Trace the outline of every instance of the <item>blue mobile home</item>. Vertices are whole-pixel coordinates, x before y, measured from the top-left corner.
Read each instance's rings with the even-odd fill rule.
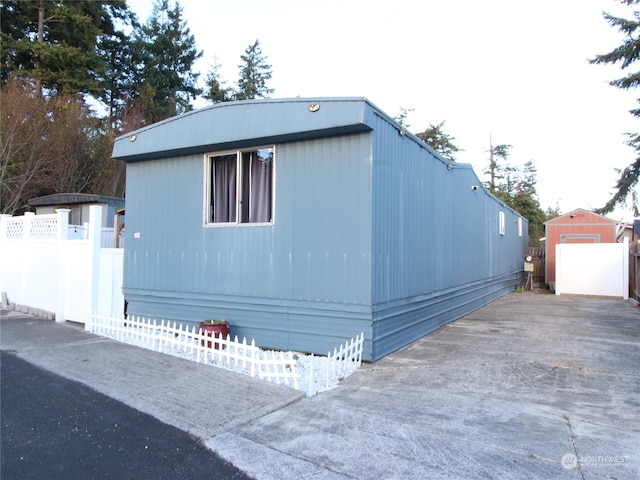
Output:
[[[210,317],[228,317],[234,335],[254,338],[259,346],[322,353],[365,331],[365,359],[374,361],[513,290],[523,279],[523,260],[527,250],[527,221],[487,192],[470,166],[446,161],[365,98],[299,99],[272,99],[222,103],[160,122],[116,139],[112,156],[127,163],[127,210],[124,290],[130,314],[195,323]]]

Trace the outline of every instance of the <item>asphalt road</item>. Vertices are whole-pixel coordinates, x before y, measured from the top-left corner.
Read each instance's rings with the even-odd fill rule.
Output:
[[[0,374],[2,379],[0,393],[0,478],[5,479],[153,479],[250,479],[247,475],[209,450],[195,437],[80,384],[44,370],[2,350],[0,360]]]

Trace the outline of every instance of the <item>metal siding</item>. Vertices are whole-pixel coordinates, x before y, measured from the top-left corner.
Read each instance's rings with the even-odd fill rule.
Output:
[[[379,115],[369,120],[374,128],[373,211],[373,302],[372,360],[377,359],[415,340],[446,323],[462,316],[512,290],[523,277],[523,260],[527,250],[528,237],[526,219],[523,223],[523,236],[518,238],[517,223],[519,215],[502,205],[482,188],[481,183],[469,165],[452,164],[449,170],[446,163],[410,135],[399,135],[399,129],[386,117]],[[505,211],[506,235],[499,235],[498,219],[500,210]]]
[[[192,323],[211,317],[228,317],[235,334],[255,339],[260,345],[285,349],[293,348],[321,353],[370,328],[371,164],[371,134],[362,134],[276,146],[275,224],[266,226],[203,227],[204,160],[202,155],[129,163],[127,175],[127,210],[125,288],[130,313]]]
[[[285,151],[282,168],[291,174],[286,178],[281,178],[278,187],[278,204],[287,206],[287,214],[278,217],[279,248],[289,243],[290,248],[281,252],[282,258],[290,261],[291,277],[291,292],[282,292],[296,299],[329,302],[343,302],[369,305],[370,299],[371,198],[371,146],[370,133],[283,145],[280,149]]]
[[[481,185],[471,167],[456,165],[450,170],[425,149],[410,139],[398,137],[397,132],[389,127],[384,132],[385,123],[383,119],[382,125],[376,127],[374,174],[374,252],[375,264],[373,301],[377,303],[424,294],[479,280],[498,272],[497,258],[487,253],[491,244],[498,241],[498,203],[481,188],[471,191],[471,185]]]
[[[129,205],[148,205],[152,208],[128,208],[126,235],[127,247],[125,284],[127,288],[155,291],[173,295],[192,293],[268,296],[273,296],[271,260],[273,256],[273,229],[268,226],[251,226],[203,228],[204,191],[203,186],[204,164],[203,155],[138,163],[128,166],[127,187]],[[134,238],[137,232],[140,238]]]
[[[498,298],[507,292],[513,290],[514,280],[512,273],[495,278],[458,286],[454,289],[439,292],[406,302],[399,302],[392,306],[386,305],[386,309],[375,312],[376,320],[373,325],[373,349],[371,353],[371,359],[376,360],[434,331],[450,322],[470,313]]]
[[[195,268],[187,269],[201,250],[196,244],[202,237],[202,186],[203,162],[201,158],[171,158],[129,165],[127,169],[127,204],[125,238],[125,288],[143,289],[149,291],[172,289],[178,291],[188,291],[194,284]]]

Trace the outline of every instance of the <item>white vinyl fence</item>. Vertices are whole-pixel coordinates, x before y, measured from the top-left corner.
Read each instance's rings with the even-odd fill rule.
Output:
[[[62,245],[60,239],[66,232],[66,226],[60,221],[64,214],[38,215],[29,213],[16,218],[9,215],[0,215],[0,292],[6,293],[9,302],[27,306],[40,311],[55,312],[61,295],[59,274],[61,270],[60,266],[65,258],[61,255]]]
[[[68,233],[67,240],[87,240],[89,237],[89,223],[85,223],[84,225],[68,225]],[[100,244],[102,248],[116,248],[114,233],[115,229],[111,227],[102,227],[101,230]],[[119,235],[118,243],[120,248],[122,248],[124,241],[124,232],[122,231]]]
[[[104,235],[101,228],[102,206],[94,205],[90,207],[90,220],[86,227],[78,227],[83,232],[71,232],[68,223],[69,209],[58,209],[56,214],[36,215],[28,212],[23,216],[0,215],[0,292],[4,294],[12,306],[62,322],[68,320],[85,323],[94,311],[104,315],[116,315],[124,312],[124,298],[122,290],[123,266],[123,249],[101,248],[108,235]]]
[[[247,344],[246,338],[239,342],[237,336],[232,340],[230,336],[214,339],[205,332],[200,332],[194,327],[190,328],[182,325],[161,320],[129,316],[125,318],[94,315],[89,323],[84,324],[86,330],[99,335],[152,350],[215,366],[288,387],[304,391],[307,396],[312,396],[319,392],[335,387],[361,365],[364,340],[363,333],[323,357],[287,351],[264,350],[256,346],[254,340]]]
[[[567,244],[556,244],[556,280],[555,289],[557,295],[568,294],[620,297],[626,300],[629,295],[629,241],[626,237],[623,243]]]

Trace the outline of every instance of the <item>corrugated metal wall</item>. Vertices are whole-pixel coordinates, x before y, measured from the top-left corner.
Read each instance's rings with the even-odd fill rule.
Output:
[[[370,121],[374,127],[373,214],[373,339],[372,359],[377,359],[407,344],[452,320],[470,312],[513,289],[522,279],[523,262],[527,251],[527,222],[523,221],[522,237],[518,230],[519,215],[502,205],[485,191],[472,169],[466,165],[448,165],[432,154],[416,139],[408,135],[399,135],[398,127],[382,115],[374,115]],[[499,211],[505,212],[505,235],[499,235]]]
[[[129,163],[127,174],[127,201],[130,206],[149,205],[153,208],[127,208],[125,285],[130,313],[195,322],[211,317],[228,317],[234,334],[255,338],[260,345],[286,349],[292,348],[323,353],[363,331],[370,331],[371,166],[371,138],[370,133],[279,145],[276,149],[275,223],[265,226],[203,227],[204,181],[204,155]]]

